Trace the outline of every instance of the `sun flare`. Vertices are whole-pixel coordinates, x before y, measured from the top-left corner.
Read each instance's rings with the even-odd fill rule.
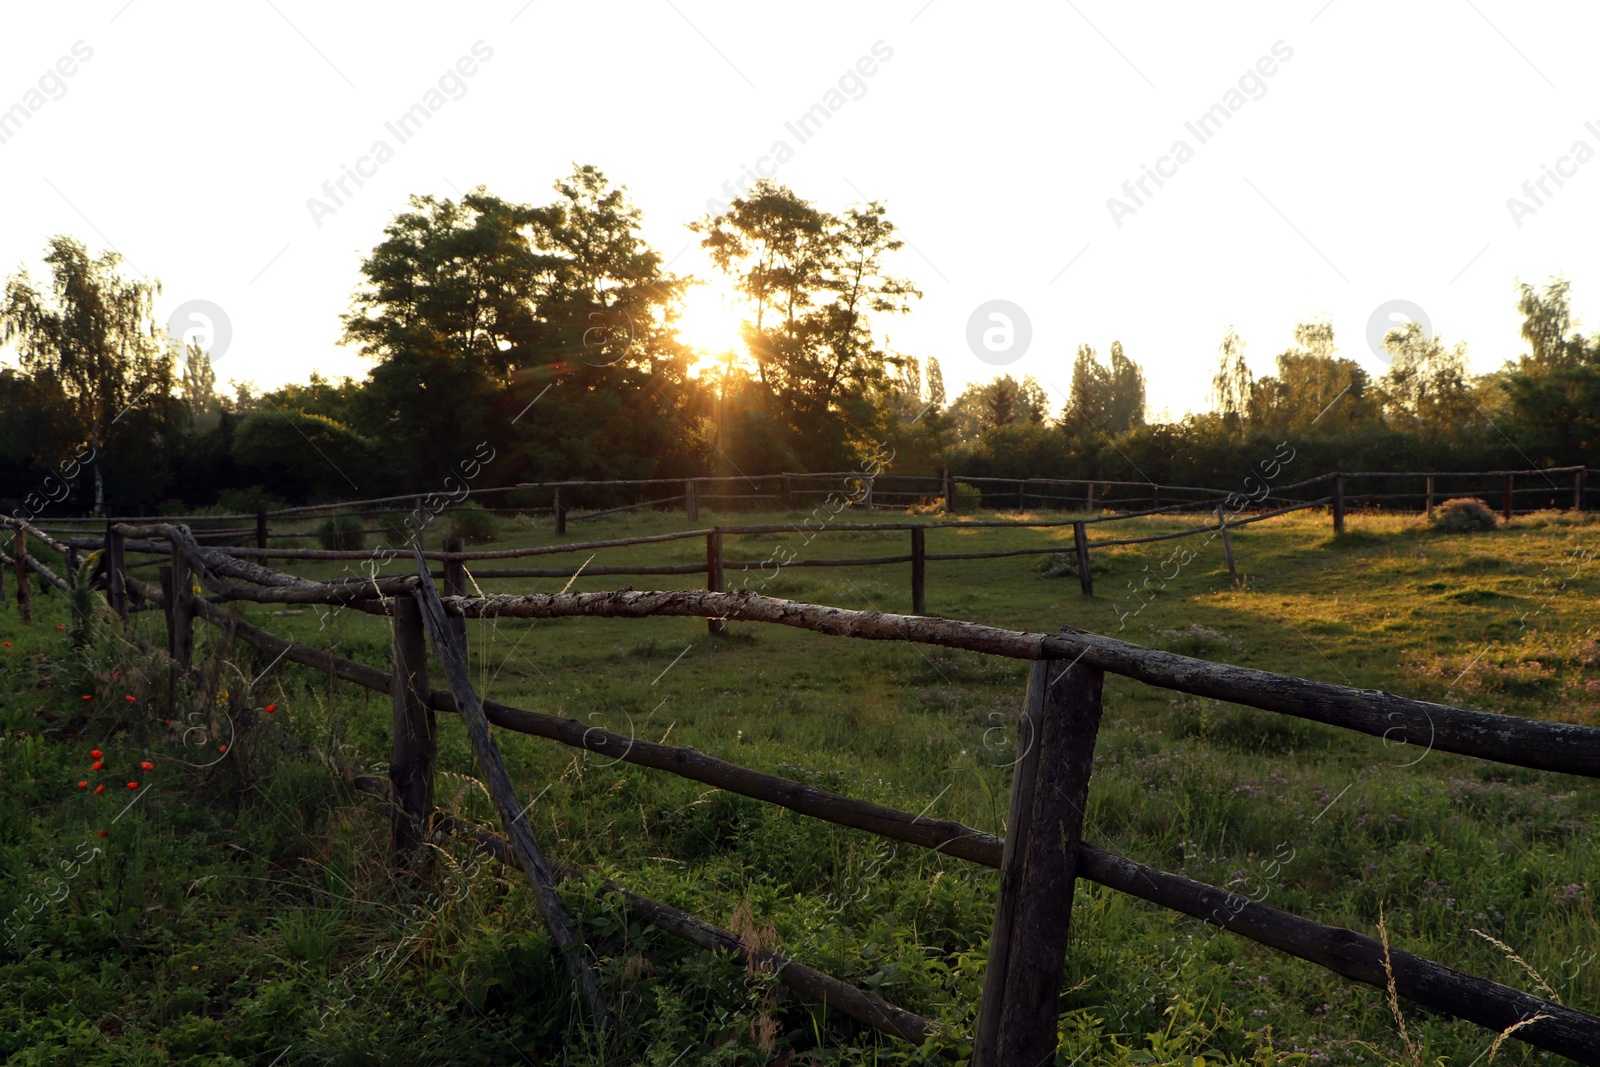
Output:
[[[742,305],[730,288],[713,284],[694,286],[685,294],[683,308],[676,323],[680,338],[694,351],[695,357],[690,366],[690,374],[696,377],[714,372],[732,360],[738,362],[748,353],[740,332],[744,316]]]

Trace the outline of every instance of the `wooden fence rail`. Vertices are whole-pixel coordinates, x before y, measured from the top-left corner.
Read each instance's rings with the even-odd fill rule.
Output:
[[[166,604],[169,627],[181,627],[189,610],[229,635],[323,672],[388,694],[407,706],[407,730],[422,705],[554,740],[617,760],[664,770],[814,817],[929,848],[1002,871],[973,1063],[1046,1062],[1055,1050],[1058,1002],[1074,882],[1079,876],[1220,926],[1363,983],[1394,990],[1415,1001],[1586,1063],[1600,1064],[1600,1018],[1383,945],[1357,932],[1332,927],[1098,849],[1081,840],[1104,671],[1159,686],[1320,721],[1382,738],[1525,766],[1600,778],[1600,729],[1498,715],[1180,656],[1069,628],[1057,634],[1025,633],[961,621],[854,611],[740,593],[683,591],[432,597],[428,573],[372,582],[318,583],[259,567],[198,546],[183,527],[108,530],[110,534],[166,537],[175,567],[165,591],[128,579],[136,596]],[[580,722],[478,699],[466,680],[459,646],[447,653],[453,691],[425,690],[426,667],[412,632],[386,671],[282,639],[197,596],[175,576],[180,559],[213,589],[248,580],[270,594],[296,594],[309,602],[350,603],[352,590],[370,598],[353,603],[402,621],[420,588],[439,615],[429,624],[440,647],[457,646],[457,631],[443,619],[690,616],[788,625],[827,635],[916,642],[1035,661],[1018,733],[1029,740],[1013,777],[1008,831],[1004,839],[957,823],[931,820],[739,766],[688,749],[640,741]],[[428,773],[426,761],[410,761],[393,794],[408,816],[396,822],[397,843],[430,813],[416,775]],[[864,1022],[903,1037],[927,1037],[926,1020],[877,1000],[861,1010]],[[709,925],[662,905],[652,923],[707,947],[729,947]],[[811,972],[790,987],[849,1001],[826,976]],[[517,838],[517,819],[506,817],[513,844],[502,853],[528,867],[537,846]],[[529,878],[547,888],[549,870]],[[582,961],[568,942],[568,961]],[[720,533],[707,550],[720,552]]]
[[[901,508],[918,501],[942,502],[946,513],[956,512],[961,484],[980,492],[982,506],[1026,508],[1029,502],[1091,512],[1112,505],[1140,505],[1129,514],[1159,511],[1213,510],[1217,501],[1244,494],[1226,488],[1170,485],[1146,481],[966,475],[948,472],[921,475],[854,471],[679,478],[545,481],[460,489],[449,493],[418,493],[272,509],[260,504],[254,512],[163,516],[59,517],[50,520],[54,527],[98,526],[108,521],[131,522],[250,523],[236,528],[206,530],[205,537],[253,536],[256,548],[266,548],[269,538],[308,536],[304,533],[271,533],[269,520],[303,521],[342,512],[421,511],[436,511],[446,504],[475,496],[549,494],[550,506],[523,504],[509,509],[521,514],[549,513],[562,531],[566,523],[644,507],[681,504],[690,522],[698,521],[699,506],[710,500],[776,502],[785,508],[800,506],[800,497],[843,495],[854,509]],[[1420,483],[1412,492],[1352,491],[1352,502],[1414,500],[1431,511],[1438,484],[1489,479],[1492,484],[1469,487],[1452,495],[1500,496],[1503,507],[1511,496],[1542,497],[1551,503],[1569,497],[1573,509],[1585,509],[1591,470],[1580,465],[1516,470],[1474,471],[1332,472],[1276,489],[1271,496],[1283,504],[1298,502],[1281,495],[1341,477],[1351,481],[1409,479]],[[626,502],[617,501],[618,493],[670,486],[682,492]],[[586,510],[574,510],[586,492],[599,502]],[[1162,496],[1190,498],[1161,506]],[[1571,476],[1570,487],[1555,484],[1557,477]],[[735,491],[716,491],[723,484]],[[385,526],[367,532],[389,532]],[[1546,486],[1527,484],[1538,479]]]

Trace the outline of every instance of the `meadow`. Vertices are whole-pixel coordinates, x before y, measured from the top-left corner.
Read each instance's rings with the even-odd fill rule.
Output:
[[[126,630],[98,613],[87,645],[75,648],[67,598],[35,589],[35,626],[0,612],[0,916],[0,1057],[10,1064],[847,1064],[927,1062],[960,1043],[914,1050],[795,997],[771,979],[640,925],[591,880],[563,886],[611,991],[618,1037],[603,1049],[583,1034],[569,988],[517,875],[448,838],[433,847],[426,891],[386,870],[388,814],[333,771],[244,726],[205,761],[179,727],[195,709],[168,703],[165,662],[132,639],[163,643],[160,612],[134,615]],[[1586,779],[1491,764],[1109,678],[1084,836],[1110,850],[1376,937],[1380,918],[1392,945],[1591,1011],[1600,1005],[1600,939],[1589,876],[1600,856],[1591,827],[1600,789]],[[930,529],[930,554],[1061,544],[1064,556],[929,563],[928,612],[1038,632],[1071,625],[1186,654],[1514,715],[1600,725],[1600,625],[1594,609],[1600,524],[1587,515],[1539,512],[1487,533],[1443,534],[1418,516],[1352,515],[1339,538],[1315,510],[1234,531],[1238,576],[1228,574],[1220,541],[1196,538],[1096,551],[1096,597],[1085,598],[1068,563],[1072,530]],[[713,638],[701,619],[470,621],[473,681],[484,696],[715,756],[896,807],[1003,833],[1026,664],[967,653],[852,640],[734,622]],[[540,739],[496,733],[546,852],[736,931],[968,1035],[975,1020],[998,878],[994,872]],[[1495,1035],[1386,996],[1171,912],[1080,882],[1062,1004],[1060,1064],[1484,1064]],[[387,773],[388,700],[218,639],[201,626],[198,657],[238,699],[322,753],[373,775]],[[908,565],[745,572],[756,592],[865,610],[910,611]],[[389,662],[388,622],[356,612],[243,604],[243,616],[278,633],[378,666]],[[761,561],[785,544],[801,559],[901,554],[904,531],[728,536],[726,557]],[[488,826],[496,821],[460,724],[441,717],[439,804]],[[564,541],[627,537],[685,528],[681,516],[637,514],[573,523]],[[591,566],[703,562],[702,541],[595,550]],[[489,547],[555,543],[547,520],[502,520]],[[693,588],[699,579],[579,577],[570,589]],[[1099,536],[1174,531],[1189,520],[1162,515],[1099,528]],[[484,592],[557,592],[567,579],[479,579]],[[1560,1063],[1511,1039],[1492,1052],[1501,1063]],[[717,514],[710,522],[800,522],[796,513]],[[294,573],[331,578],[343,564],[290,563]],[[118,774],[103,795],[77,786]]]

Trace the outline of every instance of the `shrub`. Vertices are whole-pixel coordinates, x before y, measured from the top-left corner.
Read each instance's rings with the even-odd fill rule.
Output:
[[[494,540],[498,536],[499,524],[497,518],[479,505],[469,502],[465,502],[450,511],[448,527],[450,536],[460,538],[468,542],[486,542]]]
[[[318,528],[317,535],[320,543],[325,550],[359,550],[365,548],[365,533],[362,518],[356,515],[340,515],[325,519]]]
[[[1455,498],[1443,502],[1436,510],[1431,520],[1434,529],[1455,533],[1465,533],[1496,528],[1498,521],[1496,514],[1483,500],[1475,498]]]

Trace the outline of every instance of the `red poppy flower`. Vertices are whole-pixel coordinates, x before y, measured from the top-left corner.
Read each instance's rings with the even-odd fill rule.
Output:
[[[136,790],[138,787],[138,783],[133,781],[127,782],[127,788],[131,790]]]
[[[120,670],[116,670],[115,672],[114,670],[114,677],[120,677]]]
[[[130,694],[124,698],[129,702],[135,702],[136,700],[135,695]]]
[[[106,838],[108,833],[104,830],[97,831],[100,838]]]
[[[146,761],[142,761],[140,764],[141,769],[146,770],[152,770],[154,766],[152,762]]]
[[[89,694],[83,694],[82,699],[86,701],[92,699],[92,696]]]
[[[8,647],[11,647],[11,642],[7,641],[3,641],[4,647],[10,648]]]
[[[218,751],[225,754],[227,751],[228,746],[224,744],[219,746]]]
[[[90,754],[92,759],[101,759],[103,755],[102,751],[97,749],[93,749]]]
[[[88,784],[88,781],[81,781],[77,783],[79,788],[87,788]]]
[[[276,704],[268,704],[265,708],[266,713],[271,714],[276,711]]]
[[[96,760],[91,766],[91,770],[97,771],[103,768],[103,760]]]
[[[94,792],[97,795],[104,792],[104,784],[100,784],[95,787]]]
[[[64,631],[64,625],[58,625],[58,631]]]

